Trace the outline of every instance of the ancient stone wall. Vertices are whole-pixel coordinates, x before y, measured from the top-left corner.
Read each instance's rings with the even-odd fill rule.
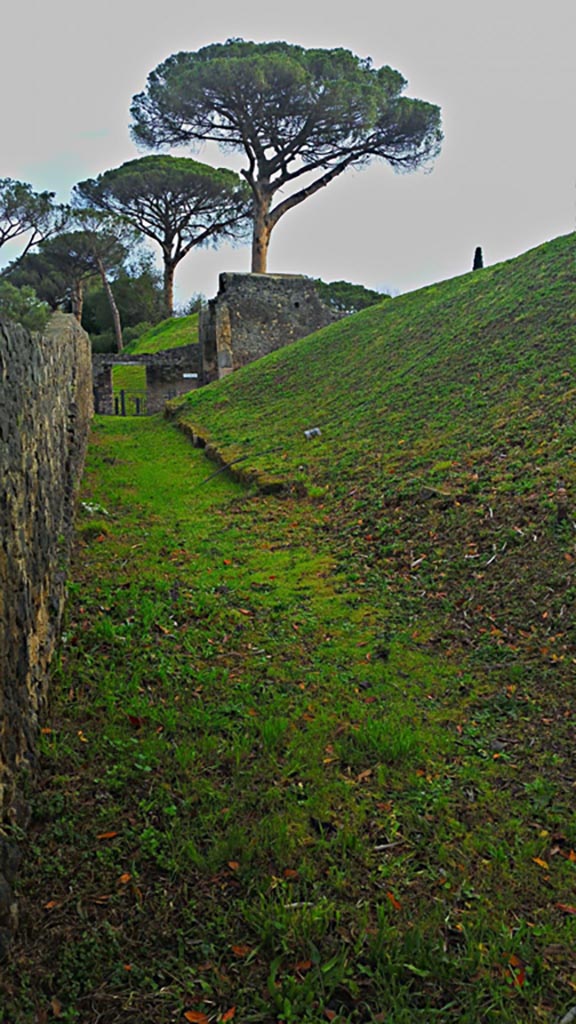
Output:
[[[219,378],[281,347],[308,335],[332,322],[336,316],[321,300],[311,279],[297,275],[282,275],[223,273],[219,279],[219,292],[200,313],[199,334],[205,383]]]
[[[115,365],[144,365],[146,369],[146,387],[145,412],[150,415],[162,411],[167,400],[188,392],[199,386],[201,371],[198,342],[189,345],[166,350],[151,354],[130,355],[118,354],[93,354],[93,372],[95,411],[104,415],[112,415],[114,411],[112,379],[112,371]]]
[[[60,624],[75,497],[82,470],[92,405],[90,341],[73,317],[56,313],[43,335],[32,334],[18,326],[0,320],[0,958],[4,953],[15,918],[12,885],[19,861],[19,833],[28,818],[20,784],[26,769],[33,765],[38,724],[47,698],[47,672]]]

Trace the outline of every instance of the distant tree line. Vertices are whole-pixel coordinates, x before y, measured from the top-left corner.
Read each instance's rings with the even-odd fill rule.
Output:
[[[319,279],[315,279],[316,290],[324,302],[340,315],[349,315],[390,298],[390,295],[373,290],[359,284],[354,284],[344,281],[338,281],[327,283]]]
[[[145,90],[133,98],[131,131],[137,144],[154,149],[215,141],[223,150],[241,152],[246,160],[241,175],[185,157],[147,154],[75,185],[70,205],[57,205],[53,192],[34,192],[31,185],[8,178],[0,179],[0,246],[20,241],[23,249],[0,277],[0,311],[37,325],[51,308],[66,307],[91,331],[122,348],[125,331],[174,314],[174,275],[179,264],[196,247],[252,239],[252,272],[266,273],[270,237],[279,219],[349,169],[380,159],[398,173],[430,166],[441,147],[440,109],[435,105],[402,95],[407,82],[397,70],[374,66],[345,49],[307,49],[283,42],[257,43],[233,39],[192,52],[173,55],[150,73]],[[317,283],[325,300],[341,315],[383,299],[380,294],[347,282]],[[162,281],[140,253],[143,239],[159,247],[163,266]]]

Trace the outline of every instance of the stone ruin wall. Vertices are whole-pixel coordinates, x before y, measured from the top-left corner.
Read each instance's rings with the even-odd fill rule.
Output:
[[[151,354],[130,355],[116,354],[93,354],[93,374],[96,412],[105,415],[114,415],[114,407],[112,373],[114,366],[125,365],[144,365],[146,370],[146,391],[145,410],[148,415],[163,411],[166,401],[193,390],[201,383],[201,369],[198,342],[188,345]],[[184,377],[184,374],[197,374],[196,378]]]
[[[298,275],[278,275],[238,273],[222,273],[219,279],[219,292],[201,311],[199,321],[199,342],[151,354],[93,354],[93,375],[96,412],[106,415],[115,414],[112,375],[114,366],[136,364],[146,366],[146,395],[143,410],[148,415],[163,411],[166,401],[209,383],[273,351],[310,334],[338,318],[321,300],[311,279]]]
[[[310,334],[334,321],[337,317],[321,300],[311,279],[298,275],[284,275],[233,273],[222,273],[219,279],[219,292],[200,313],[199,336],[202,355],[204,383],[215,380],[273,351]]]
[[[16,915],[12,886],[20,861],[18,837],[28,818],[20,784],[24,773],[33,766],[38,724],[47,701],[48,669],[60,626],[70,548],[75,497],[82,472],[92,407],[92,377],[89,339],[73,317],[56,313],[43,335],[31,334],[19,326],[0,320],[0,848],[0,959],[5,952]]]

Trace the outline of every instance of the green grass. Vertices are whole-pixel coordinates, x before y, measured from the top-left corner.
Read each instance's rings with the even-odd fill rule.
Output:
[[[510,486],[518,478],[524,452],[539,465],[548,485],[571,452],[575,433],[569,414],[574,366],[575,280],[574,234],[546,244],[517,259],[399,297],[344,320],[256,362],[214,387],[202,389],[176,405],[178,419],[198,424],[224,454],[248,456],[250,464],[291,479],[334,483],[334,477],[385,476],[388,491],[426,485],[481,492],[492,484]],[[303,431],[312,426],[322,427],[322,440],[307,444]],[[257,450],[281,444],[284,454],[257,458]]]
[[[187,316],[167,319],[151,328],[134,341],[126,345],[123,351],[125,355],[154,353],[169,349],[197,343],[198,339],[198,313]]]
[[[147,393],[146,374],[146,368],[142,365],[121,365],[112,367],[112,379],[113,395],[120,405],[122,392],[124,392],[126,415],[135,415],[138,407],[137,402],[139,399],[142,413],[144,413]]]
[[[95,423],[78,522],[78,543],[62,648],[54,676],[52,716],[45,728],[21,898],[22,930],[0,987],[0,1021],[18,1024],[57,1016],[68,1022],[174,1022],[187,1011],[249,1024],[432,1024],[555,1024],[576,1000],[574,884],[576,865],[573,754],[574,579],[572,375],[573,357],[572,239],[560,239],[513,262],[387,302],[294,345],[178,404],[178,422],[202,435],[253,482],[248,488],[219,472],[171,423],[101,418]],[[557,478],[565,482],[569,516],[558,516]],[[306,443],[301,431],[319,423],[322,436]],[[273,479],[285,487],[280,496],[259,491]]]

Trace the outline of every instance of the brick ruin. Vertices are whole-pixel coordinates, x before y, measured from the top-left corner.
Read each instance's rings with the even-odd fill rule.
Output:
[[[311,279],[300,275],[283,275],[240,273],[222,273],[219,278],[219,291],[215,298],[209,301],[200,314],[199,337],[202,356],[202,379],[204,383],[220,378],[265,355],[310,334],[334,321],[335,315],[321,300]]]

